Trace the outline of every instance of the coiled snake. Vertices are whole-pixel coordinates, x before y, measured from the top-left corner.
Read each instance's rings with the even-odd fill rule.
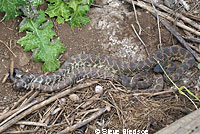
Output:
[[[99,78],[112,80],[116,80],[120,82],[125,86],[134,89],[139,89],[146,88],[152,85],[152,79],[142,80],[143,79],[142,75],[145,76],[145,74],[154,68],[157,64],[157,60],[163,63],[166,61],[172,61],[177,60],[181,62],[180,66],[172,71],[168,68],[167,72],[172,80],[175,81],[179,80],[185,72],[189,69],[194,66],[195,60],[190,52],[183,48],[175,45],[176,46],[167,47],[155,52],[154,54],[142,61],[136,62],[132,62],[118,61],[111,58],[105,56],[86,54],[79,54],[71,57],[65,61],[61,68],[52,74],[48,75],[32,74],[28,74],[24,75],[19,78],[15,76],[11,76],[14,83],[13,87],[16,89],[38,89],[47,92],[51,92],[60,90],[74,83],[78,80],[85,77],[88,78]]]

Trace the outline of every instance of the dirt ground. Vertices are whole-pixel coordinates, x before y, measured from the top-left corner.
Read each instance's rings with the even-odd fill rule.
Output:
[[[116,0],[101,0],[94,3],[99,6],[92,6],[89,16],[91,19],[90,23],[80,29],[78,28],[71,29],[67,23],[63,24],[58,24],[55,20],[55,18],[51,19],[54,23],[54,30],[60,38],[62,43],[67,47],[66,52],[60,56],[60,61],[63,63],[65,59],[73,55],[81,53],[106,55],[121,60],[134,60],[138,61],[143,59],[147,56],[143,46],[136,36],[131,27],[132,23],[138,31],[132,7],[130,4]],[[95,108],[106,105],[102,100],[103,100],[112,104],[111,111],[104,114],[86,126],[86,132],[84,133],[92,134],[96,128],[102,129],[119,130],[128,129],[135,130],[133,129],[141,130],[145,129],[149,130],[149,134],[151,134],[163,128],[167,125],[195,110],[194,105],[185,97],[176,92],[153,97],[137,96],[133,96],[129,93],[123,92],[116,87],[116,83],[104,82],[99,84],[104,87],[105,92],[100,96],[100,100],[94,102],[90,108]],[[9,69],[10,59],[13,58],[15,67],[22,69],[25,73],[44,73],[41,69],[42,63],[34,62],[31,57],[33,52],[24,53],[23,48],[16,43],[18,39],[25,36],[25,32],[19,34],[19,25],[22,19],[19,17],[6,21],[0,22],[0,40],[8,44],[8,45],[17,57],[14,57],[12,53],[0,42],[0,75],[1,81]],[[140,36],[144,41],[148,49],[149,53],[153,53],[158,49],[159,39],[156,18],[146,11],[140,8],[137,8],[138,19],[142,28],[142,32]],[[29,91],[17,91],[12,88],[12,84],[8,80],[5,84],[0,83],[0,112],[4,113],[10,109],[18,99],[25,95]],[[80,97],[80,101],[76,102],[70,101],[68,97],[65,98],[69,100],[65,106],[66,115],[87,99],[91,98],[94,94],[93,92],[95,87],[91,87],[75,93]],[[195,66],[177,84],[180,86],[184,85],[194,92],[198,81],[199,81],[199,72]],[[171,36],[170,32],[165,29],[164,26],[161,26],[162,42],[162,47],[174,45],[180,45],[178,41]],[[24,120],[39,121],[39,117],[45,114],[41,109],[25,118]],[[16,125],[10,130],[21,130],[32,129],[31,127],[27,127]],[[59,130],[63,127],[48,130],[46,133],[53,133],[57,130]],[[42,97],[48,97],[48,95],[41,93],[37,98]],[[37,133],[45,133],[45,129],[41,128]],[[171,88],[172,84],[168,86],[165,86],[166,90]],[[72,117],[69,117],[69,121],[73,124]],[[62,118],[60,117],[57,122],[62,122]],[[45,9],[47,5],[46,4],[40,8]],[[2,19],[3,13],[1,13],[0,19]],[[193,97],[193,102],[198,102],[194,99]],[[50,119],[54,120],[53,115]],[[82,110],[78,110],[75,112],[79,112]],[[73,119],[75,123],[77,120]],[[124,87],[123,90],[127,90]]]

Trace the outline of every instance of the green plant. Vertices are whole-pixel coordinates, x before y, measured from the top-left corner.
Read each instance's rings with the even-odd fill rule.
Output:
[[[167,73],[162,66],[159,61],[160,60],[158,60],[154,58],[158,64],[161,68],[164,73],[169,80],[178,90],[180,94],[185,96],[186,97],[192,102],[196,109],[198,109],[198,108],[191,98],[188,96],[186,95],[188,94],[186,94],[181,90],[185,89],[187,93],[194,97],[194,98],[200,102],[200,99],[195,95],[187,88],[184,86],[178,87],[173,80],[169,77]]]
[[[56,0],[46,0],[51,3],[49,4],[47,9],[46,12],[50,17],[57,17],[56,21],[59,23],[64,23],[64,21],[68,22],[71,26],[73,28],[75,26],[81,27],[82,24],[86,25],[90,20],[89,16],[88,18],[87,16],[87,12],[89,12],[90,8],[90,6],[93,2],[93,0],[72,0],[68,1]]]
[[[44,11],[39,11],[37,17],[33,19],[27,19],[25,24],[23,24],[20,28],[20,32],[27,30],[26,35],[26,36],[20,39],[17,43],[24,47],[24,51],[30,51],[30,50],[34,51],[33,58],[36,61],[43,61],[44,63],[42,67],[44,71],[48,71],[52,72],[56,70],[56,69],[60,67],[60,63],[57,58],[59,54],[64,52],[66,50],[65,49],[64,45],[60,43],[60,39],[59,38],[53,41],[52,40],[55,34],[56,33],[52,30],[53,24],[53,22],[45,18],[45,14]]]
[[[44,11],[37,11],[36,8],[40,5],[44,3],[44,0],[0,0],[0,12],[5,12],[5,15],[2,20],[8,20],[9,18],[13,18],[19,16],[23,14],[24,15],[23,20],[20,25],[20,32],[26,31],[26,36],[19,39],[17,43],[24,47],[24,51],[33,51],[33,57],[34,61],[40,61],[44,62],[42,67],[43,71],[48,71],[52,72],[60,67],[60,63],[57,57],[66,50],[63,44],[61,43],[59,38],[53,40],[55,33],[52,29],[53,25],[52,21],[46,19]],[[75,26],[81,27],[82,23],[84,25],[90,21],[89,17],[87,17],[87,13],[90,9],[90,6],[93,0],[71,0],[67,1],[57,0],[46,0],[50,3],[46,11],[47,14],[51,17],[57,17],[57,22],[60,23],[68,22],[72,28]]]
[[[5,12],[5,17],[4,15],[3,20],[8,20],[10,18],[14,18],[22,14],[22,13],[18,8],[18,7],[27,5],[28,3],[24,0],[0,0],[0,12]]]

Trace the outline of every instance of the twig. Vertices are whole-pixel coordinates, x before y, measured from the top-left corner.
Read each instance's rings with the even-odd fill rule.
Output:
[[[93,81],[89,83],[86,83],[78,85],[77,86],[72,88],[59,93],[55,95],[40,103],[35,105],[18,115],[6,123],[1,126],[0,127],[0,133],[1,133],[11,126],[17,122],[21,119],[23,118],[34,111],[39,109],[45,106],[59,98],[63,97],[71,93],[84,88],[91,86],[98,83],[98,81]]]
[[[17,57],[14,52],[10,49],[6,43],[1,40],[0,41],[1,43],[5,45],[8,50],[12,53],[14,57]]]
[[[134,31],[136,35],[143,45],[148,56],[150,55],[147,49],[146,45],[140,37],[137,32],[133,24],[131,24],[132,28]]]
[[[26,134],[35,133],[35,131],[33,130],[27,130],[23,131],[11,131],[5,132],[2,134]]]
[[[200,43],[200,39],[191,37],[182,37],[185,38],[187,40],[198,43]]]
[[[12,57],[11,59],[9,68],[10,74],[10,75],[11,80],[15,81],[11,78],[13,78],[14,68],[14,61]]]
[[[200,22],[200,16],[196,16],[188,13],[183,12],[184,15],[196,21]]]
[[[22,108],[13,114],[5,120],[2,122],[0,124],[1,128],[3,126],[8,122],[20,114],[20,113],[29,108],[39,102],[37,101],[35,101]]]
[[[132,4],[134,11],[135,18],[136,20],[136,24],[138,25],[139,29],[139,35],[141,35],[142,29],[138,20],[135,6],[133,0],[132,0]]]
[[[103,108],[99,108],[99,111],[91,115],[91,117],[82,121],[83,122],[80,122],[72,126],[68,127],[60,132],[56,133],[59,134],[65,134],[73,131],[87,124],[93,120],[97,118],[101,115],[107,111],[109,111],[110,107],[106,106],[108,107]]]
[[[33,90],[30,91],[16,102],[15,104],[14,102],[14,106],[10,109],[12,110],[16,108],[19,104],[20,103],[28,96],[33,93]]]
[[[157,22],[158,26],[159,40],[159,45],[161,48],[162,44],[161,37],[160,27],[160,23],[158,14],[156,12]],[[152,3],[152,7],[153,7],[155,11],[157,11],[153,3],[153,0]]]
[[[92,4],[90,5],[92,6],[100,8],[104,8],[103,7],[102,5]]]
[[[176,30],[171,27],[170,26],[167,22],[162,19],[160,20],[165,27],[176,37],[183,46],[189,50],[191,54],[195,57],[198,62],[200,62],[200,58],[196,52],[191,49],[189,45],[180,35],[180,34],[175,31]]]
[[[20,121],[15,124],[21,125],[25,125],[34,126],[38,126],[47,127],[47,124],[39,122],[23,121]]]
[[[196,30],[185,25],[180,22],[175,23],[177,24],[177,26],[190,32],[198,36],[200,36],[200,32],[196,31]],[[142,8],[146,9],[147,10],[153,14],[156,14],[156,11],[153,10],[153,8],[145,4],[144,2],[140,1],[134,1],[134,4],[141,7]],[[160,12],[162,11],[157,11],[157,14],[162,17],[167,19],[168,20],[172,22],[176,22],[174,21],[176,20],[171,17],[166,13]],[[130,0],[124,0],[128,2]]]
[[[199,30],[200,30],[200,25],[194,21],[188,18],[183,15],[176,12],[176,17],[177,17],[181,19],[185,22],[189,24],[195,28]],[[173,10],[172,10],[161,4],[154,4],[157,6],[167,12],[171,14],[174,14]]]
[[[35,98],[37,97],[35,96],[39,96],[37,95],[41,92],[39,91],[35,91],[33,95],[21,105],[24,105],[29,103]],[[32,90],[31,89],[31,91],[32,91]]]
[[[83,117],[82,118],[89,114],[89,113],[93,113],[94,112],[99,111],[99,108],[95,108],[97,109],[92,109],[78,113],[82,116],[83,114]]]
[[[53,122],[52,125],[54,125],[58,119],[62,114],[64,111],[64,109],[61,110],[63,111],[61,111]]]
[[[6,113],[0,116],[0,122],[11,115],[15,113],[21,109],[25,107],[25,105],[20,107],[19,107],[11,111],[9,111]]]
[[[7,80],[9,76],[9,73],[6,73],[3,78],[2,80],[2,84],[4,84]]]
[[[82,106],[86,103],[82,103],[79,105],[69,113],[66,117],[68,118],[76,111]]]
[[[81,104],[81,108],[84,109],[85,108],[94,102],[94,100],[98,100],[100,96],[101,95],[97,94],[93,96],[84,103],[83,104],[82,106]]]
[[[43,118],[39,120],[39,122],[44,123],[44,121],[46,125],[47,124],[49,123],[49,120],[47,120],[49,117],[51,113],[52,112],[50,111],[55,109],[57,105],[57,101],[55,101],[55,104],[54,102],[53,107],[51,106],[47,108],[45,114],[44,112]],[[40,127],[38,126],[33,130],[36,132],[37,132]]]
[[[108,93],[112,100],[112,103],[114,107],[117,111],[118,117],[121,123],[123,124],[124,123],[123,120],[124,122],[123,116],[120,116],[123,115],[123,111],[119,108],[114,99],[110,92],[108,92]],[[121,112],[121,115],[120,114]]]
[[[57,124],[47,126],[47,128],[51,128],[60,126],[68,123],[66,122],[62,122]]]
[[[130,95],[133,96],[148,96],[152,97],[165,94],[171,93],[177,91],[177,88],[176,90],[172,89],[174,90],[169,90],[155,93],[135,93]]]
[[[200,53],[200,48],[198,48],[194,46],[190,43],[190,45],[189,43],[190,47],[199,53]]]
[[[200,1],[198,1],[190,10],[189,12],[193,11],[196,7],[197,6],[200,4]]]
[[[181,19],[185,22],[189,24],[195,28],[199,30],[200,30],[200,25],[194,21],[188,18],[183,15],[176,12],[176,17],[177,17]],[[170,14],[174,14],[174,11],[167,7],[162,4],[156,3],[154,2],[153,4],[157,7],[161,9]],[[152,3],[152,1],[150,0],[142,0],[149,3]],[[131,0],[126,0],[129,1]]]

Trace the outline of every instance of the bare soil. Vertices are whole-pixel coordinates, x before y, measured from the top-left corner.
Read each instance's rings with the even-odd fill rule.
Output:
[[[132,7],[130,4],[124,2],[112,0],[107,1],[101,0],[95,3],[98,6],[93,6],[89,15],[91,19],[90,23],[80,29],[78,28],[71,29],[68,23],[58,24],[55,20],[55,18],[51,19],[54,23],[54,30],[61,41],[67,47],[66,52],[59,57],[61,62],[64,62],[66,58],[79,53],[96,54],[104,55],[112,57],[116,59],[125,60],[142,60],[147,56],[144,47],[138,39],[132,29],[131,24],[135,26],[138,32],[138,27],[135,22],[135,19]],[[145,129],[149,130],[149,134],[151,134],[161,129],[167,125],[195,110],[194,105],[185,97],[176,92],[153,97],[137,96],[132,96],[115,88],[109,82],[100,83],[104,88],[105,92],[100,98],[112,104],[112,110],[107,112],[97,119],[87,125],[86,133],[90,134],[94,133],[94,128],[117,130],[129,129],[133,130],[136,129],[140,130]],[[9,72],[9,66],[11,58],[14,58],[15,67],[20,69],[27,73],[44,73],[41,69],[42,63],[34,62],[31,57],[33,52],[24,52],[22,47],[17,44],[17,40],[25,36],[25,32],[19,34],[19,25],[22,19],[18,17],[0,23],[0,40],[7,44],[17,57],[12,54],[3,43],[0,43],[0,76],[1,80],[4,78],[5,74]],[[157,23],[155,17],[143,9],[137,8],[138,19],[142,28],[142,32],[140,36],[144,41],[148,49],[149,53],[154,53],[158,48],[159,41]],[[28,92],[23,90],[19,91],[13,89],[11,84],[8,80],[5,84],[0,83],[0,112],[4,113],[10,109],[14,104],[18,100]],[[199,72],[195,66],[194,68],[187,73],[180,82],[176,83],[180,86],[184,85],[188,87],[191,91],[195,92],[195,87],[199,79]],[[66,115],[70,113],[70,110],[74,109],[84,101],[84,99],[88,99],[94,95],[94,86],[76,93],[80,97],[81,101],[79,102],[67,101],[66,111]],[[161,25],[162,43],[162,47],[174,45],[180,45],[178,41]],[[39,121],[39,114],[45,114],[40,110],[33,114],[23,120]],[[104,105],[104,101],[98,101],[93,103],[91,108],[99,107]],[[33,129],[17,125],[12,128],[12,130],[18,130]],[[46,133],[43,128],[36,133]],[[168,86],[165,86],[166,90],[171,88],[172,84]],[[42,92],[38,97],[42,96],[47,97]],[[41,7],[42,9],[46,9],[46,5]],[[59,118],[58,122],[62,122],[62,118]],[[2,19],[3,13],[1,13],[0,21]],[[48,130],[51,134],[54,130]],[[73,121],[70,117],[69,121]],[[67,96],[66,99],[70,99]],[[57,127],[55,130],[59,130]]]

